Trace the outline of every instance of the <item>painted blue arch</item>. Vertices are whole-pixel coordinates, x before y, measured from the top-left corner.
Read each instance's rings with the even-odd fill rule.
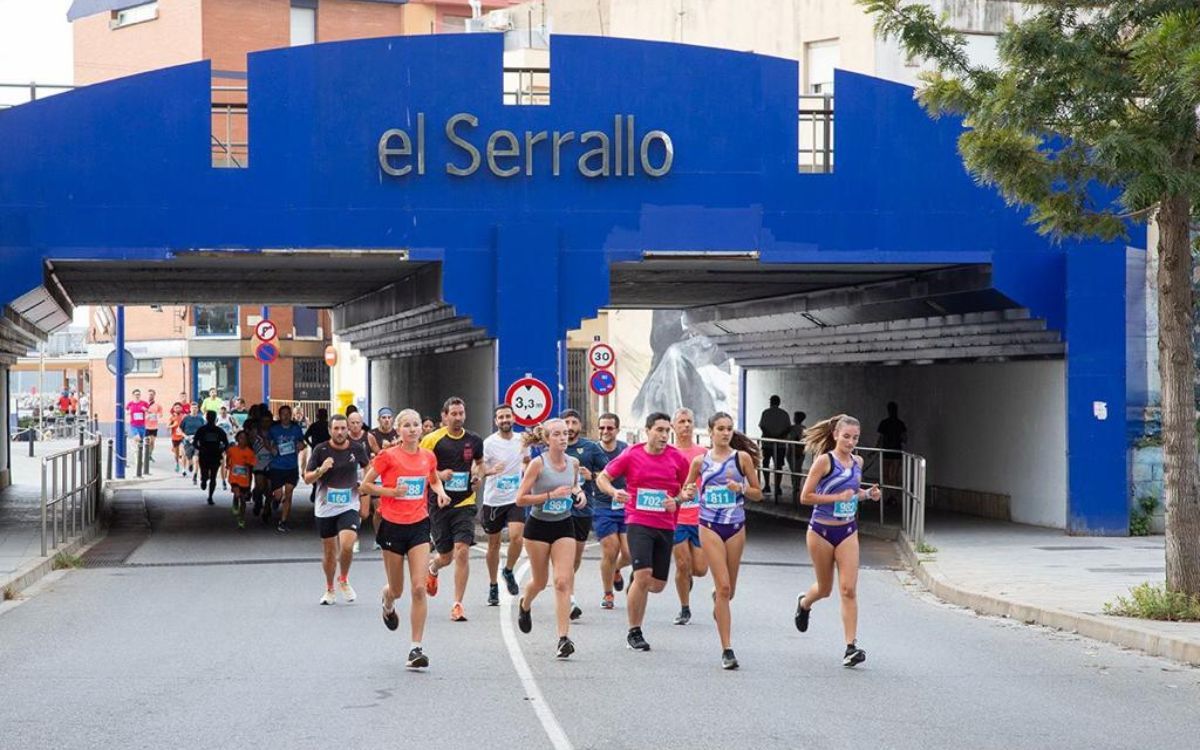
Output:
[[[755,250],[766,263],[992,263],[997,288],[1065,333],[1068,342],[1071,516],[1080,530],[1114,531],[1126,528],[1123,425],[1090,422],[1096,384],[1105,383],[1110,413],[1124,414],[1124,345],[1118,328],[1110,342],[1084,326],[1107,304],[1103,295],[1072,295],[1072,283],[1123,293],[1112,259],[1124,245],[1089,243],[1050,244],[991,191],[975,186],[954,149],[962,124],[953,118],[932,122],[913,100],[911,88],[850,73],[837,73],[835,173],[801,175],[797,170],[797,64],[790,60],[692,46],[592,37],[555,36],[551,51],[552,103],[548,106],[507,106],[502,103],[502,38],[483,34],[371,39],[256,53],[249,60],[250,163],[246,170],[211,168],[208,63],[197,63],[104,83],[0,113],[0,303],[41,283],[43,258],[158,259],[199,248],[407,248],[413,258],[443,261],[444,298],[499,340],[501,384],[527,372],[556,380],[555,342],[608,301],[608,265],[653,250]],[[562,176],[552,177],[548,144],[535,151],[533,176],[496,177],[484,166],[470,178],[448,175],[443,165],[464,160],[442,133],[445,120],[462,111],[480,118],[469,138],[481,149],[490,131],[612,131],[614,115],[634,115],[638,136],[653,128],[669,134],[675,150],[669,175],[585,178],[574,167],[579,142],[566,146]],[[376,158],[380,134],[392,127],[414,134],[420,112],[426,120],[425,175],[384,175]],[[1094,455],[1111,457],[1112,469],[1097,477]]]

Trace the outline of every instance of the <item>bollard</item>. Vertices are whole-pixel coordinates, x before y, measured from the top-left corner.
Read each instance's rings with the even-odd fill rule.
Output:
[[[106,465],[106,480],[111,481],[113,477],[113,460],[114,440],[110,438],[106,441],[108,450]]]
[[[150,468],[152,453],[148,446],[144,453],[144,469],[143,473],[147,476],[151,475],[150,474]]]
[[[33,428],[28,428],[26,433],[27,435],[27,440],[29,448],[29,457],[32,458],[34,457],[34,439],[35,437]]]
[[[137,460],[136,469],[136,477],[141,477],[143,472],[144,455],[143,457],[144,449],[144,442],[142,438],[138,438],[137,443],[137,451],[136,456]]]

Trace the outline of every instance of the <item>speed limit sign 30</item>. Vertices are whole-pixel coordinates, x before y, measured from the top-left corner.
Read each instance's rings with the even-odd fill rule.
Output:
[[[588,355],[589,362],[594,369],[605,370],[611,368],[615,363],[615,353],[613,349],[610,345],[603,343],[596,343],[590,349]]]
[[[515,381],[506,391],[505,402],[512,408],[515,423],[524,427],[531,427],[540,423],[550,416],[553,405],[550,389],[545,383],[528,375]]]

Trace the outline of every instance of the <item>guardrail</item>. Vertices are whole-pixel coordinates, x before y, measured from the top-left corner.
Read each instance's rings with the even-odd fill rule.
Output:
[[[863,457],[863,485],[879,485],[884,496],[878,504],[880,524],[885,524],[886,505],[889,500],[899,499],[901,508],[901,529],[918,546],[924,541],[926,482],[926,461],[922,456],[902,451],[859,446],[854,453]],[[777,481],[783,477],[788,477],[792,486],[791,502],[799,506],[799,492],[809,472],[802,470],[805,459],[803,443],[797,441],[763,438],[758,438],[757,442],[764,457],[770,449],[775,467],[759,469],[762,473],[772,476]],[[764,499],[770,494],[764,486]],[[787,469],[781,468],[784,461],[789,465]]]
[[[306,421],[310,423],[315,420],[319,408],[327,409],[330,416],[334,414],[331,400],[304,400],[282,399],[271,399],[269,404],[272,412],[277,416],[279,407],[285,405],[290,406],[295,417],[297,411],[302,411]]]
[[[56,549],[78,533],[82,533],[93,527],[97,521],[102,488],[101,467],[101,440],[97,438],[80,446],[45,456],[41,460],[41,555],[46,556],[51,548]]]

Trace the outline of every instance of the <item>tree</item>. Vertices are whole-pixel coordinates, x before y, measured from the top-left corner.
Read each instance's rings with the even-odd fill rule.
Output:
[[[1200,11],[1195,0],[1049,0],[1027,7],[1028,14],[1009,24],[998,40],[999,65],[993,69],[974,65],[967,56],[964,37],[926,5],[904,0],[857,0],[875,19],[879,36],[896,39],[908,54],[931,61],[934,71],[923,75],[917,98],[931,115],[961,114],[967,127],[957,143],[966,168],[978,183],[996,188],[1010,205],[1031,208],[1030,221],[1052,238],[1097,237],[1108,240],[1124,236],[1129,222],[1156,221],[1158,231],[1159,370],[1162,383],[1162,432],[1165,460],[1167,589],[1200,595],[1200,471],[1196,427],[1192,230],[1200,211],[1200,136],[1196,114],[1200,103]]]

